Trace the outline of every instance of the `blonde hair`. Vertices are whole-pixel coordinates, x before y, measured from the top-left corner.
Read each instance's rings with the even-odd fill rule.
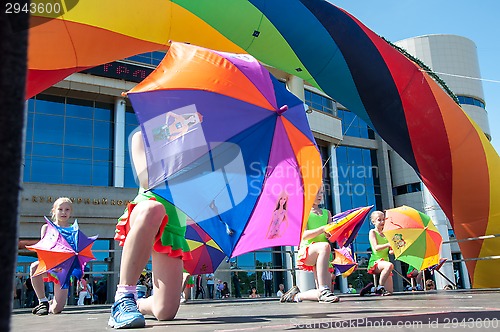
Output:
[[[72,211],[72,205],[73,203],[70,198],[66,197],[60,197],[54,201],[53,206],[51,210],[51,214],[52,220],[54,220],[56,215],[56,211],[59,206],[64,203],[68,203],[70,206]]]
[[[373,223],[376,218],[380,215],[382,215],[382,217],[384,217],[384,213],[381,211],[377,211],[379,210],[372,212],[370,216],[370,219],[372,223]]]

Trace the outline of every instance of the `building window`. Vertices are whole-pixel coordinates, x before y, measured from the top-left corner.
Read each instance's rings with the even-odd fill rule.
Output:
[[[418,183],[414,183],[398,186],[393,188],[393,194],[394,196],[406,194],[410,193],[421,192],[422,190],[422,186],[420,182],[416,182]]]
[[[113,128],[113,105],[92,101],[45,95],[38,95],[28,101],[28,112],[26,142],[24,177],[24,182],[39,182],[46,183],[108,186],[112,185]]]
[[[473,105],[485,109],[485,103],[480,100],[476,98],[465,96],[457,96],[459,103],[463,105],[465,104],[469,105]]]
[[[337,112],[339,117],[342,121],[342,127],[343,135],[362,138],[374,139],[375,137],[374,131],[367,125],[365,121],[355,114],[347,110],[343,110],[339,109]]]
[[[334,174],[338,175],[341,210],[344,211],[358,207],[374,205],[374,209],[382,210],[378,164],[375,150],[366,149],[351,147],[340,146],[336,148],[337,160],[337,168]],[[354,252],[366,252],[370,246],[368,238],[368,234],[370,227],[370,222],[364,222],[354,243]]]
[[[135,188],[139,186],[139,185],[135,178],[131,160],[130,156],[130,152],[129,145],[131,138],[131,136],[139,127],[138,121],[132,107],[127,106],[125,116],[125,153],[124,172],[125,176],[124,183],[124,187],[129,188]]]
[[[337,115],[335,103],[333,100],[315,93],[305,89],[305,103],[312,108],[319,111],[334,115]]]
[[[156,66],[160,63],[165,56],[166,52],[156,51],[152,52],[148,52],[132,56],[125,59],[126,60],[128,60],[139,63],[144,64]]]

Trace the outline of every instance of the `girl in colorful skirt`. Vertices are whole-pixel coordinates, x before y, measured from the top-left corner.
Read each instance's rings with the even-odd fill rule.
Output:
[[[313,272],[315,277],[316,289],[312,289],[301,293],[297,286],[294,286],[281,297],[281,302],[298,302],[305,300],[333,303],[339,301],[339,298],[330,291],[331,277],[333,270],[330,264],[331,258],[331,247],[326,235],[325,228],[332,218],[331,214],[328,210],[318,208],[323,198],[324,191],[322,187],[317,194],[309,216],[307,228],[303,233],[298,255],[298,267],[303,270]]]
[[[144,314],[154,315],[158,320],[173,320],[179,308],[183,277],[183,260],[191,259],[190,249],[185,239],[186,223],[186,216],[167,201],[151,192],[143,189],[147,187],[147,165],[143,140],[140,132],[136,132],[132,138],[132,159],[141,187],[137,196],[128,206],[117,225],[115,238],[123,247],[120,270],[120,278],[115,297],[115,301],[108,324],[115,328],[132,328],[145,326]],[[153,295],[137,302],[136,282],[148,261],[152,255]]]
[[[380,274],[379,285],[375,291],[375,292],[386,296],[391,295],[393,291],[392,270],[394,269],[394,265],[389,260],[389,254],[392,254],[392,250],[389,242],[383,233],[383,229],[385,224],[385,217],[383,212],[379,211],[374,211],[371,215],[371,221],[375,228],[369,231],[369,239],[372,251],[368,266],[368,273],[373,274]]]

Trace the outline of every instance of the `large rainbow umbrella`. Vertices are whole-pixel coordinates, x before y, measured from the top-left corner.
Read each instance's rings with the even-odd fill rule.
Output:
[[[200,228],[197,224],[192,221],[188,221],[186,231],[185,237],[190,248],[193,259],[184,262],[184,269],[191,275],[205,274],[214,272],[222,262],[226,256],[220,248],[207,233]]]
[[[340,247],[347,247],[352,243],[357,235],[365,219],[369,212],[373,207],[374,206],[360,207],[342,212],[337,214],[332,217],[332,221],[325,229],[326,233],[330,234],[329,241],[332,242],[337,242]]]
[[[228,257],[263,248],[286,245],[298,245],[316,194],[321,185],[322,168],[320,155],[308,123],[303,102],[292,94],[257,61],[248,54],[225,53],[187,44],[174,42],[158,68],[142,82],[127,93],[139,121],[145,145],[150,189],[170,202],[189,216],[214,240]]]
[[[52,1],[67,5],[57,15],[38,12],[32,15],[29,34],[27,99],[77,71],[144,52],[168,49],[168,40],[176,40],[224,51],[250,54],[263,63],[301,78],[339,102],[361,118],[372,128],[415,170],[448,217],[458,240],[500,233],[500,204],[493,204],[500,200],[500,158],[480,128],[443,90],[425,71],[346,11],[325,0],[281,0],[267,1],[245,0],[219,0],[203,1],[181,0],[149,0],[145,6],[137,6],[136,0],[87,0],[72,3]],[[466,264],[474,287],[500,287],[500,279],[490,277],[500,272],[500,260],[467,260]],[[460,241],[459,245],[465,258],[482,258],[496,255],[500,246],[500,238],[483,241]]]
[[[91,249],[97,236],[87,237],[79,228],[76,220],[70,228],[63,228],[56,225],[46,217],[45,218],[48,227],[43,237],[35,244],[31,246],[26,246],[26,248],[36,252],[38,256],[39,264],[34,276],[47,272],[52,279],[61,285],[61,288],[68,288],[70,283],[70,279],[72,275],[76,276],[78,279],[82,277],[85,265],[90,261],[95,259]]]
[[[439,263],[440,254],[442,242],[442,237],[429,216],[407,206],[402,206],[397,208],[386,210],[386,219],[383,232],[391,245],[396,259],[403,261],[413,266],[419,271]]]

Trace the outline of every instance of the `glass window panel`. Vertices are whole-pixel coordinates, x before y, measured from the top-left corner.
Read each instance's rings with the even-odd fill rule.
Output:
[[[94,120],[110,121],[112,120],[111,116],[113,111],[113,105],[104,103],[96,102],[94,112]]]
[[[62,158],[51,158],[32,156],[32,164],[31,181],[35,182],[54,183],[62,183]]]
[[[93,119],[93,101],[83,100],[79,99],[67,98],[66,111],[66,116],[84,118]]]
[[[343,187],[339,188],[341,189],[340,203],[341,201],[341,210],[344,211],[352,208],[351,198],[348,194],[347,192],[347,188],[343,186]]]
[[[347,123],[347,126],[345,130],[344,131],[345,135],[355,137],[359,137],[360,135],[359,131],[359,127],[357,127],[353,124],[349,126],[350,123]]]
[[[315,93],[312,93],[311,97],[311,101],[315,104],[319,105],[317,106],[322,106],[322,96],[319,95]]]
[[[64,158],[75,159],[83,159],[92,160],[92,149],[87,147],[72,146],[66,145],[64,148]]]
[[[341,163],[346,164],[347,162],[347,152],[346,147],[340,146],[335,149],[338,163]]]
[[[33,138],[33,122],[34,114],[32,113],[28,113],[27,117],[26,136],[26,142],[31,142]]]
[[[375,200],[375,196],[373,195],[368,195],[367,198],[367,205],[374,205],[376,204]]]
[[[357,148],[348,148],[348,160],[350,164],[362,165],[362,156],[361,149]]]
[[[39,113],[57,115],[64,115],[65,111],[64,97],[60,97],[45,95],[40,95],[36,97],[35,106],[35,113]]]
[[[238,268],[255,268],[254,253],[248,253],[237,257],[237,264]]]
[[[65,160],[63,178],[64,184],[68,184],[91,185],[91,161],[83,160]]]
[[[92,146],[92,121],[88,120],[72,118],[66,118],[65,139],[65,144],[85,146]]]
[[[32,98],[27,101],[28,107],[28,113],[33,113],[35,108],[35,100],[36,99]]]
[[[94,124],[94,141],[93,143],[94,147],[106,148],[110,148],[112,143],[111,130],[111,122],[95,121]]]
[[[102,149],[94,148],[93,151],[93,160],[96,161],[111,161],[112,159],[112,154],[111,150],[106,149]]]
[[[359,137],[362,138],[369,138],[368,129],[366,126],[361,126],[359,129]]]
[[[38,143],[34,143],[33,145],[33,149],[32,154],[35,155],[47,157],[61,157],[63,152],[62,145]]]
[[[360,185],[357,185],[353,187],[353,198],[352,196],[353,207],[357,207],[364,206],[368,205],[364,189],[364,186]]]
[[[112,175],[111,171],[112,167],[110,162],[94,162],[93,165],[92,170],[93,168],[92,177],[92,185],[105,186],[111,185],[111,181]]]
[[[124,182],[124,186],[127,188],[134,188],[139,186],[138,183],[136,183],[130,163],[127,165],[126,163],[124,173],[125,173]]]
[[[33,140],[37,142],[53,143],[57,143],[61,144],[63,142],[63,138],[64,118],[59,116],[48,115],[42,114],[35,114],[34,119],[34,127]]]
[[[260,251],[255,253],[256,259],[256,264],[258,260],[261,264],[272,264],[272,256],[271,252],[263,252]],[[268,250],[270,251],[270,249]]]
[[[31,160],[26,160],[23,169],[23,181],[30,182],[31,180]]]

